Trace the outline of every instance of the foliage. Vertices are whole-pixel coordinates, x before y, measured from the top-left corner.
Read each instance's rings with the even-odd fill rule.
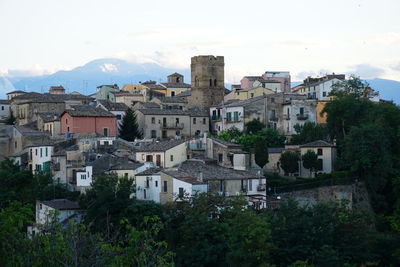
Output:
[[[237,128],[233,126],[225,131],[221,132],[217,137],[219,139],[224,141],[233,142],[237,142],[237,138],[239,138],[242,134],[242,132]]]
[[[253,119],[253,120],[247,123],[246,122],[245,129],[245,133],[248,134],[255,134],[265,128],[265,125],[257,118],[258,119]]]
[[[316,170],[318,167],[318,155],[312,150],[308,150],[302,157],[303,167],[310,170],[310,175],[311,177],[311,172]]]
[[[332,90],[330,94],[330,96],[337,97],[341,97],[345,95],[347,96],[348,95],[352,96],[356,98],[363,98],[368,99],[368,95],[369,97],[373,91],[367,82],[362,80],[358,77],[353,75],[349,79],[339,82],[336,83],[332,85]]]
[[[265,141],[261,136],[257,136],[254,142],[255,161],[257,165],[261,168],[263,168],[268,162],[268,147]]]
[[[139,129],[137,122],[136,115],[132,109],[128,108],[123,119],[119,129],[119,137],[127,141],[133,141],[137,138],[141,138],[142,134]]]
[[[296,124],[294,127],[296,131],[296,135],[295,133],[290,140],[292,144],[303,144],[308,143],[319,140],[328,140],[328,134],[327,129],[325,126],[308,121],[307,121],[302,125]]]
[[[285,172],[286,173],[291,174],[295,173],[299,171],[299,168],[298,163],[300,159],[300,157],[298,153],[293,151],[286,151],[282,153],[280,158],[279,160],[280,166]]]

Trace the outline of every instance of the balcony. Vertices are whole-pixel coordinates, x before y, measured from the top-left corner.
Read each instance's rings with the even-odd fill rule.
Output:
[[[265,184],[261,184],[257,186],[257,191],[259,192],[266,191],[266,185]]]
[[[296,117],[297,115],[297,120],[307,120],[308,119],[308,115],[306,114],[297,114]]]
[[[270,121],[277,121],[280,119],[275,115],[271,115],[269,118]]]
[[[182,129],[184,128],[184,124],[182,123],[163,123],[161,126],[162,129]]]
[[[284,114],[283,116],[285,120],[290,120],[290,114]]]
[[[211,119],[213,120],[211,121],[220,121],[221,120],[221,116],[219,115],[212,115]]]
[[[226,123],[237,123],[242,121],[241,118],[238,118],[234,119],[236,118],[232,119],[232,118],[228,120],[227,118],[225,119]]]

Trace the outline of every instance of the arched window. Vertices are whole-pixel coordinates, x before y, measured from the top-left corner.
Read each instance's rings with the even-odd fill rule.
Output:
[[[199,86],[199,81],[197,75],[195,78],[195,86]]]
[[[178,77],[176,77],[176,83],[180,83],[180,78]]]
[[[216,88],[217,84],[217,79],[214,79],[214,85]]]
[[[212,79],[210,79],[209,82],[209,86],[212,87]]]

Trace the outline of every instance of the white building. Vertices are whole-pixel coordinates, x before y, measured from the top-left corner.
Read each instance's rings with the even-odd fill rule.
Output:
[[[287,102],[282,105],[283,120],[278,122],[283,124],[281,128],[284,132],[285,135],[292,135],[297,133],[294,127],[296,125],[302,126],[307,121],[317,123],[317,112],[316,114],[317,101],[313,99],[309,99],[307,100],[291,100]]]
[[[76,171],[76,185],[80,191],[83,191],[91,186],[93,179],[93,170],[92,166],[85,166],[82,170]]]
[[[49,171],[51,170],[51,166],[52,156],[54,148],[53,145],[48,145],[43,144],[39,145],[36,145],[30,146],[29,153],[29,158],[28,160],[29,168],[34,174],[40,171]]]
[[[160,176],[160,168],[151,168],[136,174],[135,178],[136,194],[136,198],[139,200],[150,200],[160,204],[161,181]]]
[[[336,156],[336,147],[333,145],[325,141],[320,140],[314,142],[308,143],[300,146],[301,155],[304,155],[308,150],[312,150],[317,154],[318,158],[318,167],[315,171],[318,173],[331,173],[334,169],[335,162]],[[310,173],[310,169],[305,169],[301,161],[300,176],[303,177],[314,177],[314,173]]]

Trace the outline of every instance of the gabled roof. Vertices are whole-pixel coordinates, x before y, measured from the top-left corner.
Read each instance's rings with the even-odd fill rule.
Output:
[[[5,105],[10,105],[10,101],[8,100],[4,100],[0,99],[0,104]]]
[[[37,201],[40,203],[55,209],[60,210],[77,210],[81,209],[78,203],[71,201],[67,199],[53,199],[55,200],[43,201]]]
[[[6,95],[18,93],[27,93],[24,91],[20,90],[16,90],[14,91],[8,92]]]
[[[26,136],[50,136],[50,133],[47,132],[43,132],[39,131],[23,126],[19,126],[15,125],[14,127],[21,135]]]
[[[182,97],[178,97],[174,96],[175,97],[167,97],[163,99],[162,98],[162,103],[187,103],[187,100],[186,99]]]
[[[135,176],[143,176],[148,175],[159,174],[161,170],[162,169],[158,168],[154,167],[155,168],[150,168],[139,173],[135,174]]]
[[[317,140],[319,141],[316,141],[308,143],[301,145],[299,146],[302,147],[334,147],[334,145],[325,141],[321,140]]]
[[[191,90],[187,90],[175,96],[176,97],[186,97],[191,96]]]
[[[241,145],[226,141],[222,140],[212,137],[208,138],[214,141],[213,142],[219,143],[220,144],[226,147],[242,148],[242,146]]]
[[[284,149],[283,147],[271,147],[273,148],[268,148],[268,153],[282,153]]]
[[[207,183],[203,181],[199,181],[196,177],[189,176],[191,175],[181,169],[176,168],[172,168],[168,169],[164,169],[160,171],[174,178],[179,180],[193,185],[200,184],[205,184]]]
[[[44,122],[60,121],[60,113],[41,113],[37,115],[39,115],[39,116],[43,121]]]
[[[161,85],[166,87],[167,88],[191,88],[191,84],[183,83],[161,83]]]
[[[108,100],[98,100],[98,101],[106,110],[111,111],[125,111],[129,108],[128,107],[126,104],[122,103],[118,103],[112,102]]]
[[[129,161],[130,162],[125,162],[119,163],[115,165],[114,165],[109,169],[112,170],[135,170],[140,167],[144,165],[144,163],[135,162]]]
[[[183,143],[187,142],[186,141],[185,139],[180,139],[182,140],[171,140],[156,142],[151,143],[146,146],[141,148],[136,151],[138,152],[164,152]]]
[[[172,76],[176,76],[183,77],[183,75],[176,72],[174,73],[173,73],[167,76],[168,77]]]
[[[61,116],[66,113],[72,116],[73,117],[115,117],[115,115],[110,112],[103,109],[99,107],[99,108],[94,107],[89,105],[74,105],[69,109],[64,111]]]

